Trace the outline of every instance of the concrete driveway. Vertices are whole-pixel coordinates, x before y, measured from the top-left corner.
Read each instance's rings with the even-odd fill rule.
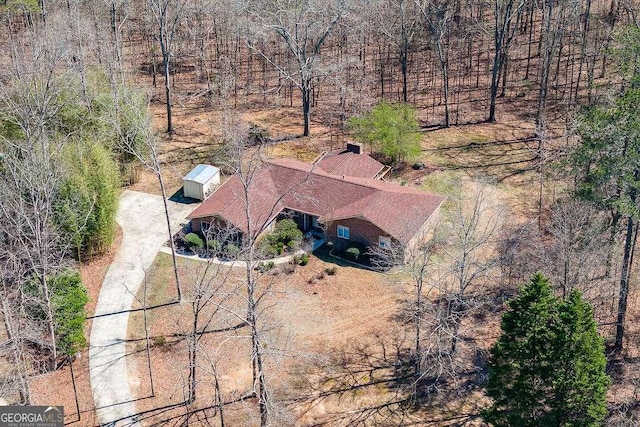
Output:
[[[91,386],[99,420],[102,425],[136,425],[136,420],[132,417],[136,412],[130,389],[126,361],[126,342],[129,313],[134,297],[144,279],[144,271],[150,267],[157,253],[168,238],[163,202],[162,197],[128,190],[122,194],[116,220],[123,230],[122,244],[113,263],[106,274],[98,299],[90,337],[89,362]],[[172,228],[173,233],[178,231],[179,225],[184,219],[197,205],[183,205],[168,201]]]

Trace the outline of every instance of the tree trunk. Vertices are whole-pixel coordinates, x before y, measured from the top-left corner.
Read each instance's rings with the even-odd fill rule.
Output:
[[[301,89],[304,124],[303,136],[306,137],[310,135],[310,118],[311,96],[311,90],[309,81],[304,81]]]
[[[488,122],[492,123],[496,121],[495,117],[496,103],[498,89],[499,73],[501,66],[501,55],[496,52],[493,63],[492,72],[492,76],[490,98],[490,102],[489,115],[487,119]],[[496,51],[500,49],[497,43],[496,47]]]
[[[422,318],[422,305],[423,277],[418,277],[416,281],[416,296],[415,331],[415,346],[416,368],[415,366],[416,375],[420,375],[421,371],[421,355],[422,351],[421,344]]]
[[[444,106],[445,110],[444,117],[444,127],[447,128],[450,126],[449,99],[449,83],[448,52],[445,54],[441,41],[438,41],[437,44],[438,55],[440,62],[442,74],[442,81],[444,97]]]
[[[188,396],[187,403],[192,404],[196,399],[196,355],[198,336],[198,323],[199,305],[198,298],[192,303],[194,316],[192,326],[191,335],[188,340],[188,353],[189,367],[188,390]]]
[[[262,348],[259,331],[257,325],[257,305],[255,297],[255,280],[253,269],[254,250],[253,247],[255,243],[252,238],[248,250],[248,256],[245,262],[246,266],[246,275],[248,284],[247,291],[247,322],[251,329],[252,351],[252,373],[255,392],[259,402],[259,406],[261,426],[268,426],[268,420],[267,392],[263,366]]]
[[[623,349],[624,326],[627,308],[627,302],[629,287],[629,279],[631,267],[630,263],[631,255],[636,243],[637,235],[634,235],[634,220],[632,216],[629,216],[627,222],[627,226],[622,267],[621,272],[619,294],[618,309],[616,325],[616,336],[614,349],[619,352]]]
[[[47,312],[47,318],[49,325],[49,333],[51,334],[52,370],[56,370],[58,365],[57,364],[57,355],[58,357],[57,349],[55,329],[55,324],[53,312],[53,307],[51,302],[51,298],[47,281],[46,277],[46,273],[43,273],[41,279],[40,278],[42,284]]]
[[[580,50],[580,58],[575,89],[575,98],[576,102],[579,98],[580,85],[583,67],[585,62],[585,58],[587,49],[587,45],[589,29],[589,24],[591,9],[591,0],[586,0],[583,22],[582,35],[582,40]]]
[[[536,133],[542,134],[546,126],[546,110],[548,90],[549,78],[553,53],[555,49],[555,45],[557,40],[556,35],[556,31],[551,31],[551,22],[553,18],[554,7],[553,0],[546,3],[543,15],[543,29],[541,38],[544,39],[543,52],[541,60],[540,85],[537,104],[536,123]]]
[[[14,324],[7,298],[2,298],[2,309],[6,331],[11,344],[11,350],[13,361],[18,373],[20,403],[24,405],[31,405],[29,386],[27,379],[27,375],[24,368],[24,361],[20,342],[19,333],[14,328]]]
[[[173,132],[172,117],[172,110],[170,89],[169,74],[169,55],[165,53],[163,56],[163,66],[165,89],[166,101],[167,123],[167,133]]]
[[[225,427],[224,412],[223,401],[218,376],[217,366],[214,363],[213,369],[214,381],[214,385],[216,396],[216,405],[218,406],[220,418],[220,427]]]
[[[408,51],[408,42],[406,39],[403,44],[403,49],[401,55],[401,60],[402,82],[402,98],[404,103],[408,103],[407,84],[407,73]]]
[[[160,19],[159,40],[163,62],[163,72],[165,89],[167,121],[167,128],[166,132],[169,133],[173,132],[172,117],[170,82],[170,55],[167,44],[166,35],[166,27],[165,16],[161,15]]]
[[[173,235],[170,221],[170,217],[168,208],[166,192],[159,164],[156,153],[153,153],[154,159],[153,159],[156,170],[156,174],[160,184],[164,207],[167,226],[168,230],[170,247],[171,249],[174,272],[174,276],[176,281],[177,293],[177,299],[180,303],[182,300],[182,295],[180,281],[178,271],[177,261],[175,253],[175,245],[173,239]]]

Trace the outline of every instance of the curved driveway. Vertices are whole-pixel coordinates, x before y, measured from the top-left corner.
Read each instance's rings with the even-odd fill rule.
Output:
[[[122,244],[104,279],[98,299],[90,336],[89,363],[91,385],[98,418],[102,425],[134,425],[136,410],[132,397],[128,379],[126,360],[126,343],[129,314],[133,299],[144,279],[144,271],[150,267],[158,251],[168,239],[166,223],[162,197],[128,190],[122,194],[117,215],[117,221],[123,232]],[[197,205],[183,205],[168,201],[172,228],[174,234],[186,216]]]

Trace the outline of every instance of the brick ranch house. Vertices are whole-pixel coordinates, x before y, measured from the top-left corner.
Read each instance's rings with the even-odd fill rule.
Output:
[[[399,245],[407,250],[422,242],[433,223],[445,198],[415,189],[381,180],[389,169],[369,156],[362,153],[358,146],[350,144],[347,150],[326,153],[313,163],[306,163],[290,159],[277,159],[265,160],[252,178],[246,192],[239,176],[232,176],[188,216],[193,231],[206,233],[211,226],[232,228],[240,238],[250,231],[256,236],[270,230],[276,221],[284,217],[293,218],[304,233],[311,233],[333,243],[335,247],[343,248],[354,242],[370,247],[375,245],[384,248]],[[246,213],[247,199],[250,207],[250,217]]]

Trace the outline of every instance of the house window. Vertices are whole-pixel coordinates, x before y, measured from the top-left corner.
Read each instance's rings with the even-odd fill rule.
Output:
[[[388,237],[383,236],[379,236],[379,247],[385,249],[390,249],[391,247],[391,239]]]
[[[338,225],[337,228],[337,234],[338,238],[347,239],[349,239],[349,228],[344,226]]]

